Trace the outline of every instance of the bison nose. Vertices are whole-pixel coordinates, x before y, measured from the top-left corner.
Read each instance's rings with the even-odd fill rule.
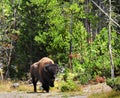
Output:
[[[52,84],[51,87],[54,87],[54,84]]]

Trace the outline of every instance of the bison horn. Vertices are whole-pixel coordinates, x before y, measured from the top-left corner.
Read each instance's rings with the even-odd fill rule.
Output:
[[[48,64],[44,66],[44,71],[48,72],[47,71],[47,67],[50,65]]]

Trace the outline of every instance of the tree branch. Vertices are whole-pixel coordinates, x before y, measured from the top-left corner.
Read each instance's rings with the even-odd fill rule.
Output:
[[[120,27],[120,25],[109,16],[98,4],[92,0],[90,1],[99,8],[110,20],[119,27]],[[116,32],[119,34],[120,34],[120,33]]]

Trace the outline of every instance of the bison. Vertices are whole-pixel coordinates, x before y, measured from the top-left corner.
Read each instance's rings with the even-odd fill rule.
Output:
[[[53,63],[55,62],[54,61],[47,57],[43,57],[42,59],[35,63],[31,65],[30,70],[31,75],[32,79],[32,82],[34,86],[34,92],[37,92],[36,88],[36,84],[39,80],[42,84],[43,91],[44,90],[46,90],[44,91],[49,92],[49,87],[54,87],[54,83],[56,75],[58,71],[58,65]]]

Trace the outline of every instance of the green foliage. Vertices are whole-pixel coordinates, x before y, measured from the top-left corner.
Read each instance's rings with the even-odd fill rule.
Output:
[[[74,73],[71,73],[71,69],[70,71],[67,67],[65,71],[65,72],[58,77],[62,79],[60,80],[64,80],[65,81],[61,81],[60,88],[60,89],[62,92],[71,91],[79,91],[80,90],[80,86],[78,89],[79,84],[77,84],[74,80],[74,78],[78,75]]]
[[[75,3],[71,5],[70,8],[71,11],[76,13],[80,11],[80,9],[77,3]]]
[[[76,91],[74,90],[78,91],[78,87],[76,83],[74,81],[70,80],[66,82],[63,82],[61,85],[61,90],[62,92],[71,91]]]
[[[19,21],[17,21],[19,18],[19,12],[17,12],[17,10],[19,6],[18,7],[18,2],[13,2],[9,0],[1,0],[0,5],[0,58],[2,63],[6,73],[9,69],[11,73],[10,74],[11,78],[13,76],[15,76],[14,70],[11,68],[13,59],[13,56],[15,48],[14,48],[16,44],[18,37],[19,32],[18,25],[19,25]]]
[[[71,73],[70,70],[71,69],[66,68],[63,75],[63,79],[64,81],[73,80],[75,74]]]
[[[88,45],[87,41],[87,37],[88,35],[82,23],[80,22],[75,21],[74,26],[73,34],[72,34],[73,48],[73,53],[76,52],[74,53],[79,53],[81,57],[81,63],[83,59],[83,61],[84,61],[87,55],[87,45]]]
[[[72,69],[68,69],[76,74],[71,78],[78,76],[77,77],[83,84],[87,82],[90,78],[96,75],[103,75],[109,77],[110,75],[110,63],[108,43],[108,30],[107,25],[106,18],[90,1],[82,0],[72,0],[72,3],[68,0],[1,0],[0,5],[0,59],[4,57],[4,64],[7,65],[8,63],[8,57],[10,57],[10,48],[6,50],[6,46],[11,44],[13,49],[11,57],[12,58],[10,64],[16,66],[17,70],[17,75],[12,75],[16,77],[18,76],[21,77],[25,75],[25,73],[29,71],[29,66],[33,63],[37,61],[44,56],[48,56],[52,58],[55,62],[60,64],[60,65],[65,67],[69,66],[69,58],[68,58],[70,47],[70,40],[72,43],[72,55],[77,54],[80,56],[76,58],[74,56],[72,59]],[[112,41],[111,39],[113,57],[115,68],[115,75],[120,76],[120,43],[120,35],[115,33],[119,30],[115,27],[112,27]],[[101,5],[101,2],[97,2],[101,7],[108,8],[107,2],[103,2],[103,5]],[[65,72],[64,77],[69,78],[68,72]],[[17,39],[12,38],[10,37],[17,34]],[[115,1],[114,5],[118,5]],[[116,16],[118,21],[120,19]],[[73,32],[70,34],[70,30]],[[92,39],[90,43],[89,39]],[[120,9],[115,10],[116,12]],[[117,7],[115,6],[115,8],[119,8]]]
[[[92,78],[92,76],[88,73],[90,72],[86,72],[86,73],[81,74],[83,73],[79,74],[79,78],[78,78],[81,84],[88,84],[89,80],[93,79]]]
[[[106,84],[107,82],[107,86],[108,85],[113,88],[113,89],[118,90],[120,91],[120,77],[118,75],[118,77],[110,79],[107,79]]]
[[[86,71],[85,65],[80,63],[80,60],[74,59],[73,62],[73,72],[77,74],[74,74],[74,78],[72,79],[80,81],[81,84],[87,84],[88,82],[92,77],[90,73],[90,69],[89,72],[87,69]]]
[[[60,6],[59,6],[57,1],[56,0],[52,0],[52,1],[48,3],[47,10],[45,7],[46,12],[48,9],[48,11],[45,15],[44,17],[48,18],[45,20],[45,24],[49,26],[45,29],[48,31],[44,31],[42,30],[37,33],[39,34],[35,36],[35,41],[39,44],[46,46],[44,47],[47,53],[48,53],[48,57],[49,56],[53,55],[52,56],[55,60],[62,59],[67,55],[65,53],[67,52],[69,44],[69,33],[65,31],[65,21],[63,16],[62,15]],[[58,56],[55,54],[59,53]]]
[[[73,60],[73,72],[78,73],[84,73],[85,71],[83,64],[80,64],[80,60],[74,59]]]
[[[110,61],[109,56],[108,41],[108,30],[105,28],[104,27],[101,31],[96,37],[94,41],[95,42],[92,42],[90,47],[89,54],[88,58],[89,58],[87,65],[89,64],[89,67],[86,68],[88,68],[87,71],[91,73],[92,76],[97,74],[98,75],[102,75],[102,76],[104,75],[109,76],[110,74],[110,70],[109,72],[110,68]]]

